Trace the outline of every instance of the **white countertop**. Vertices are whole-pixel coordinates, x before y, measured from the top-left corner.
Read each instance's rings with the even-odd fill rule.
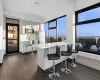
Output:
[[[53,47],[58,46],[56,45],[60,46],[67,45],[67,43],[63,42],[53,42],[55,43],[50,43],[40,44],[34,45],[34,47],[42,49]]]

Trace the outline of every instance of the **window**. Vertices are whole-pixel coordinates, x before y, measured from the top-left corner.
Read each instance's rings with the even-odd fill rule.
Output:
[[[53,21],[49,23],[49,28],[56,27],[56,20]]]
[[[57,20],[52,20],[54,21],[50,21],[49,24],[49,40],[50,44],[52,42],[57,42]]]
[[[89,20],[93,19],[100,18],[100,7],[97,8],[83,12],[78,14],[78,22],[86,21]]]
[[[44,23],[44,28],[45,32],[46,42],[47,43],[49,39],[48,36],[48,23]]]
[[[76,39],[78,40],[76,40],[79,44],[80,42],[80,51],[83,51],[95,54],[99,54],[100,56],[100,6],[99,7],[97,3],[96,5],[91,6],[91,7],[86,8],[76,12],[76,23],[77,37]],[[100,5],[100,3],[98,4]]]
[[[57,42],[57,38],[56,29],[50,29],[49,31],[49,35],[50,41],[48,42]]]
[[[66,40],[66,34],[67,36],[66,32],[67,30],[66,29],[66,24],[67,26],[66,21],[67,23],[66,19],[67,21],[66,17],[67,16],[60,18],[57,20],[58,22],[57,21],[58,25],[58,41],[61,41]]]
[[[53,20],[49,21],[46,23],[44,25],[46,33],[46,42],[51,42],[49,43],[53,42],[56,42],[66,40],[66,24],[67,20],[66,22],[66,16],[62,16],[62,17],[57,18]]]
[[[95,22],[97,23],[92,23],[88,24],[80,25],[77,26],[77,32],[78,42],[81,43],[85,43],[83,42],[87,43],[89,39],[90,41],[89,40],[90,45],[96,45],[98,44],[96,40],[98,40],[100,37],[100,25],[99,27],[100,23],[100,22]],[[95,27],[94,28],[94,26],[95,26]],[[82,40],[83,40],[83,41],[82,42]],[[86,41],[85,42],[85,40],[86,40]],[[100,43],[100,42],[99,41],[99,43]],[[90,46],[90,47],[91,47],[92,46]]]

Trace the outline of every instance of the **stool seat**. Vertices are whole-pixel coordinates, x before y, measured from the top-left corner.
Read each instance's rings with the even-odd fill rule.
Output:
[[[48,60],[57,60],[61,58],[55,54],[48,54],[47,57],[48,55]]]
[[[61,55],[64,56],[71,56],[71,53],[69,53],[66,51],[61,51]]]

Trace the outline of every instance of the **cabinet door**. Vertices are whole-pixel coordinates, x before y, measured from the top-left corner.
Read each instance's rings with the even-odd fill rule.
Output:
[[[39,38],[44,38],[45,36],[45,32],[39,32]]]

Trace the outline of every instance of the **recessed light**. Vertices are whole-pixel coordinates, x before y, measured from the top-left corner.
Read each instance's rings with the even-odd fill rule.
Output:
[[[35,2],[36,5],[40,3],[36,2]]]

